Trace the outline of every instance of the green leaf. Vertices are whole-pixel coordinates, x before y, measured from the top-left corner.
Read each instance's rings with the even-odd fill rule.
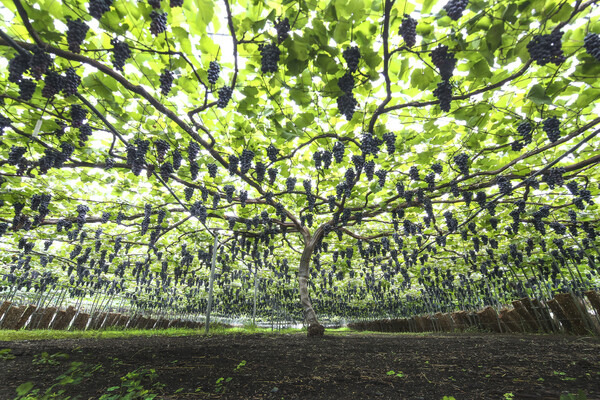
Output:
[[[538,105],[545,104],[552,104],[551,98],[546,95],[546,90],[539,84],[535,84],[530,90],[527,96],[531,101]]]

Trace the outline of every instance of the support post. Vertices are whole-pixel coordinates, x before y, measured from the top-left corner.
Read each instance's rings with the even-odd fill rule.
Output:
[[[213,289],[214,279],[216,264],[216,259],[218,247],[218,236],[215,232],[213,251],[211,263],[211,270],[209,282],[209,294],[206,315],[205,330],[206,335],[209,333],[210,319],[210,315],[212,307],[213,297]]]

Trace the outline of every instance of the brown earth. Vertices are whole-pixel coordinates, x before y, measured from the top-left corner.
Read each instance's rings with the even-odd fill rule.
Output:
[[[504,399],[505,393],[513,393],[515,399],[558,399],[562,393],[575,393],[581,388],[589,399],[600,399],[600,342],[597,338],[535,335],[449,334],[405,335],[377,334],[330,334],[322,338],[307,338],[304,334],[167,337],[142,337],[130,339],[91,339],[0,342],[0,349],[10,348],[15,359],[0,361],[0,399],[15,399],[18,385],[31,380],[42,393],[57,382],[56,378],[69,369],[73,362],[83,362],[76,371],[89,371],[78,384],[56,385],[53,390],[67,389],[62,398],[70,395],[80,399],[99,399],[104,393],[127,393],[119,378],[139,368],[155,369],[156,375],[154,390],[161,399],[440,399],[444,396],[453,396],[457,399]],[[147,390],[153,387],[149,379],[141,382]],[[68,354],[68,360],[52,355],[57,353]],[[106,392],[115,385],[123,387]],[[49,356],[39,358],[46,351]],[[222,377],[222,385],[216,383]]]

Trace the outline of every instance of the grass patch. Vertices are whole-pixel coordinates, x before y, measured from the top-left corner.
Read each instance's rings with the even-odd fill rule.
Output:
[[[45,330],[0,330],[0,341],[43,340],[68,339],[107,339],[120,338],[143,337],[169,337],[192,336],[206,336],[204,328],[198,329],[176,328],[168,328],[170,329],[158,330],[114,329],[79,331]],[[261,328],[253,326],[234,327],[230,328],[218,325],[210,329],[208,336],[219,335],[252,334],[295,334],[303,331],[300,329],[284,329],[271,331],[271,328]]]

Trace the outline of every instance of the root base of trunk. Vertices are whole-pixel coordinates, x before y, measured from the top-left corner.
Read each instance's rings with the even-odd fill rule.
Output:
[[[310,324],[307,331],[307,336],[310,337],[322,337],[324,334],[325,329],[323,325],[317,324]]]

